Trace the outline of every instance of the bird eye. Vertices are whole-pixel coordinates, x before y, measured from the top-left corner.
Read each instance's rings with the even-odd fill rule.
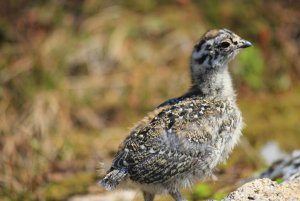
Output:
[[[221,48],[226,48],[230,46],[230,43],[228,42],[222,42],[220,45]]]

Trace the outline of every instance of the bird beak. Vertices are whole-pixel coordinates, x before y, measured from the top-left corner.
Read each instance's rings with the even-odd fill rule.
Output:
[[[252,46],[252,43],[248,41],[244,40],[241,40],[239,47],[240,48],[247,48]]]

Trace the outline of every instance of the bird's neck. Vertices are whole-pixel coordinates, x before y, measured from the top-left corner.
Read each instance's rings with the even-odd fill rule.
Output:
[[[225,66],[221,68],[216,69],[218,70],[212,69],[208,70],[205,72],[192,73],[192,85],[189,91],[188,90],[188,94],[198,94],[202,96],[208,97],[221,98],[235,98],[235,95],[230,75],[228,71],[228,68],[229,67]]]

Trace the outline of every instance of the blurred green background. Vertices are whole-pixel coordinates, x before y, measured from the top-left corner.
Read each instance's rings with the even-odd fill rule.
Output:
[[[227,28],[253,43],[254,47],[245,50],[231,63],[230,67],[238,97],[238,102],[245,118],[246,126],[243,133],[245,137],[234,151],[227,164],[220,166],[218,172],[219,181],[199,184],[185,195],[192,201],[213,197],[218,199],[224,196],[240,178],[245,178],[264,168],[265,164],[260,158],[259,150],[263,145],[271,140],[277,141],[282,149],[288,152],[300,147],[300,1],[247,0],[243,1],[191,0],[164,1],[154,0],[113,0],[109,1],[89,0],[12,0],[0,2],[0,166],[0,200],[66,200],[74,194],[102,193],[105,191],[95,184],[104,172],[96,172],[100,167],[99,162],[109,165],[121,140],[126,136],[131,126],[148,112],[165,100],[182,94],[189,86],[189,58],[193,45],[206,30],[213,28]]]

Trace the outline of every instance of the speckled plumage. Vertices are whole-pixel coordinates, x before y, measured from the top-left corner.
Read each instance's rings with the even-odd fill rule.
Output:
[[[145,201],[152,201],[156,193],[168,193],[177,201],[185,200],[177,191],[182,187],[191,186],[193,182],[210,175],[217,164],[225,161],[236,143],[241,133],[242,125],[242,116],[235,102],[235,96],[228,71],[227,64],[237,53],[240,49],[252,45],[230,31],[226,29],[208,31],[196,45],[192,54],[191,68],[192,86],[188,92],[180,97],[169,100],[163,103],[136,125],[121,145],[109,171],[101,181],[102,185],[109,190],[113,189],[120,183],[128,182],[140,188],[144,194]]]

